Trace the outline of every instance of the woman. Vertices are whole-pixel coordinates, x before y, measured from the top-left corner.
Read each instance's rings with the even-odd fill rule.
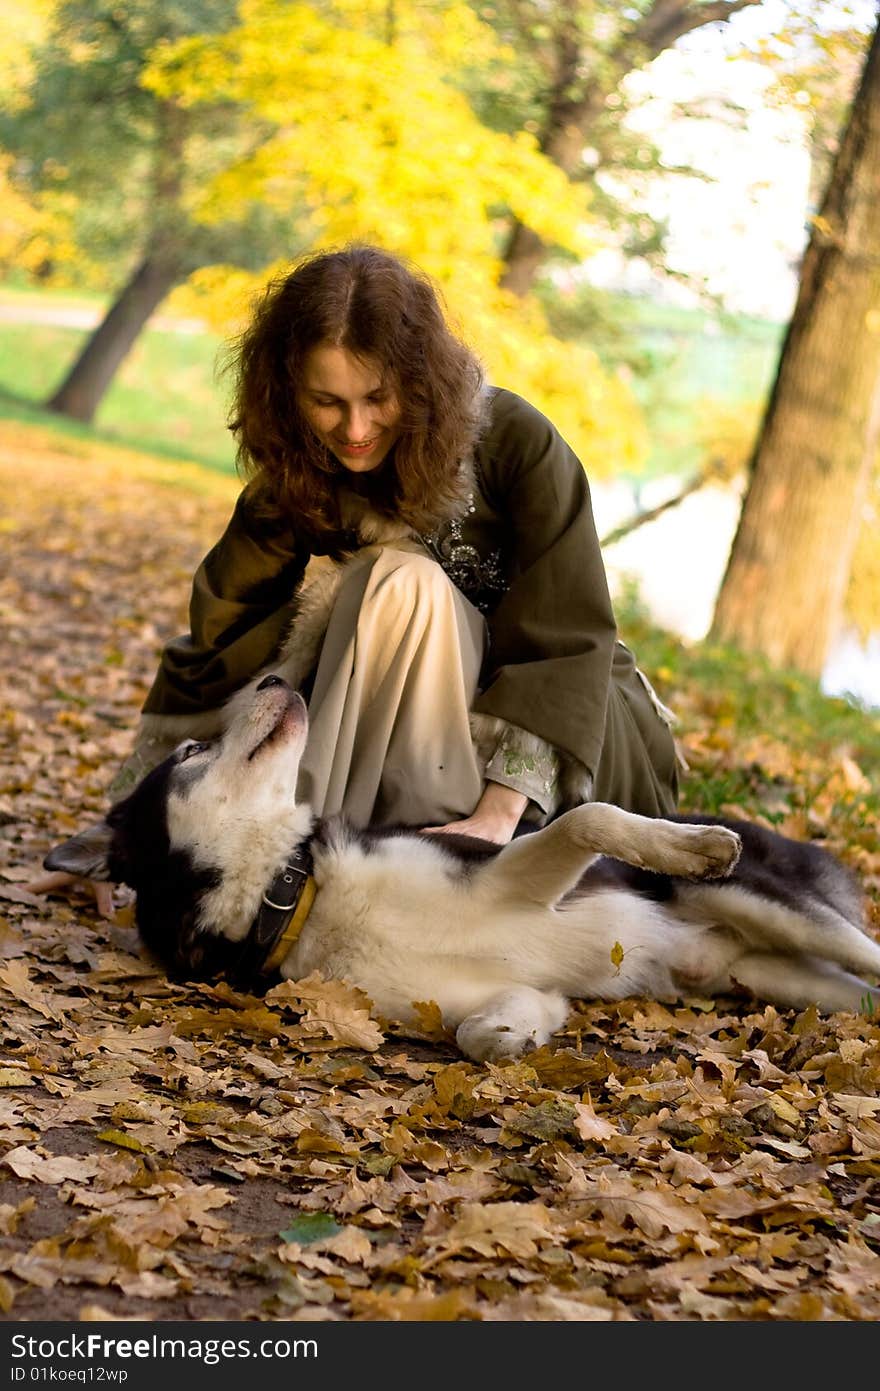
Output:
[[[246,482],[226,531],[194,575],[189,634],[168,642],[147,700],[134,753],[110,789],[119,796],[183,737],[208,737],[219,729],[225,701],[265,669],[292,674],[309,701],[310,733],[300,790],[321,814],[343,811],[362,823],[399,821],[506,842],[521,828],[542,823],[568,806],[594,797],[652,816],[674,810],[677,793],[676,755],[668,717],[617,635],[583,467],[548,420],[518,395],[485,384],[478,360],[449,330],[431,282],[398,258],[371,246],[309,256],[267,290],[238,346],[232,428]]]

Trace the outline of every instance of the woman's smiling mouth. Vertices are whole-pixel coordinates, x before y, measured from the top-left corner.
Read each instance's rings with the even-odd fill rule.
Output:
[[[342,452],[354,455],[358,455],[368,453],[375,447],[380,437],[378,435],[369,440],[357,443],[342,442],[338,442],[334,445]]]

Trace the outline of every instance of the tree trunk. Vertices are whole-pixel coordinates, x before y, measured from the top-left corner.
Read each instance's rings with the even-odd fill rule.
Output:
[[[554,72],[544,127],[538,143],[541,150],[570,177],[578,171],[583,150],[590,142],[590,127],[603,109],[606,97],[615,90],[628,72],[644,66],[686,34],[712,23],[724,23],[740,10],[759,4],[763,0],[708,0],[696,5],[690,0],[653,0],[648,9],[623,31],[616,45],[601,57],[585,80],[582,71],[589,61],[582,26],[582,0],[558,0],[554,8],[555,30],[551,41]],[[522,298],[529,292],[546,253],[542,240],[524,224],[513,218],[504,256],[504,270],[500,278],[500,284]]]
[[[91,421],[114,375],[153,312],[182,276],[178,266],[153,260],[148,256],[138,267],[105,317],[92,334],[61,385],[46,403],[48,409],[86,423]]]
[[[711,636],[764,654],[775,664],[792,666],[819,677],[839,626],[863,501],[877,452],[880,418],[880,26],[873,39],[823,203],[804,258],[797,300],[752,461],[750,482],[715,611]]]
[[[671,510],[678,507],[691,496],[704,488],[714,480],[731,478],[731,470],[729,465],[724,459],[712,459],[685,483],[676,494],[656,506],[639,511],[611,531],[600,538],[600,546],[603,551],[631,534],[642,526],[652,523]]]
[[[62,383],[45,405],[48,409],[89,424],[115,374],[155,309],[192,267],[184,264],[186,216],[182,214],[183,154],[189,126],[189,114],[172,100],[156,105],[154,154],[151,175],[151,223],[146,232],[144,257],[103,320],[94,331]]]
[[[504,255],[505,267],[499,281],[501,286],[521,298],[528,294],[534,282],[535,277],[545,255],[545,247],[541,238],[518,219],[514,219],[511,224],[511,229]]]

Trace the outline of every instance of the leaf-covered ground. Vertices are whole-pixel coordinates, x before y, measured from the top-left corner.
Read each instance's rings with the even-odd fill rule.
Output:
[[[579,1006],[553,1046],[510,1066],[464,1063],[425,1011],[423,1039],[412,1040],[370,1015],[355,991],[313,980],[255,999],[220,988],[171,986],[140,952],[125,907],[108,923],[87,899],[35,899],[21,888],[52,844],[105,809],[105,785],[125,753],[162,639],[183,627],[191,569],[222,527],[235,489],[228,481],[10,425],[0,427],[0,626],[5,696],[0,709],[0,1001],[0,1303],[4,1319],[503,1320],[876,1320],[880,1314],[880,1026],[862,1016],[787,1012],[724,1000]],[[644,633],[665,697],[678,704],[690,773],[684,805],[734,806],[798,833],[822,837],[860,870],[877,914],[880,860],[876,836],[878,725],[866,715],[811,697],[808,719],[798,683],[762,684],[756,669],[725,666]]]

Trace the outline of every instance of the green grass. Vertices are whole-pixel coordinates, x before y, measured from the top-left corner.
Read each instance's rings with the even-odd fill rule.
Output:
[[[818,682],[794,670],[775,668],[766,659],[706,640],[692,644],[656,626],[633,586],[617,596],[615,607],[624,640],[636,648],[641,666],[648,671],[676,671],[685,663],[689,674],[703,690],[718,692],[718,701],[735,703],[737,728],[743,736],[766,735],[783,724],[788,734],[806,739],[821,728],[823,742],[840,745],[855,742],[855,756],[863,757],[880,771],[880,710],[863,706],[855,697],[829,696],[822,692]]]
[[[827,696],[814,680],[797,671],[774,668],[765,658],[708,641],[689,643],[655,625],[634,588],[616,598],[616,614],[623,639],[635,652],[640,666],[650,676],[662,698],[680,714],[682,733],[691,728],[719,730],[731,734],[730,757],[718,756],[693,769],[685,784],[686,805],[714,814],[730,804],[774,820],[773,805],[789,809],[816,801],[839,769],[842,756],[852,758],[872,786],[855,798],[845,796],[839,808],[841,822],[847,822],[851,838],[874,848],[880,809],[880,712],[852,698]],[[769,771],[759,752],[769,742],[786,748],[791,755],[782,773],[773,759]],[[746,755],[750,745],[759,751],[753,759]]]
[[[646,474],[688,474],[701,462],[699,432],[713,401],[746,409],[762,399],[774,375],[782,327],[746,317],[722,316],[615,295],[606,297],[605,311],[615,318],[608,361],[637,361],[631,385],[646,415],[652,446]],[[152,326],[140,336],[100,405],[93,427],[98,437],[169,456],[191,459],[224,472],[233,472],[234,447],[225,425],[227,398],[224,384],[215,377],[215,363],[222,340],[209,333],[176,333]],[[40,408],[70,367],[86,336],[85,329],[4,321],[0,314],[0,416],[38,422],[63,433],[82,433],[82,429]],[[103,306],[99,296],[60,291],[33,291],[12,283],[0,286],[0,303],[19,309],[30,304],[37,310]]]
[[[762,404],[775,373],[784,326],[758,318],[677,306],[584,285],[573,293],[560,292],[543,283],[537,289],[554,331],[595,351],[608,371],[624,374],[644,412],[650,439],[650,455],[640,477],[694,473],[703,462],[705,447],[735,449],[738,455],[749,447],[759,419]]]
[[[651,439],[651,452],[646,471],[650,475],[690,473],[702,463],[699,439],[707,414],[716,407],[741,408],[757,417],[775,374],[784,326],[743,316],[713,316],[703,312],[634,301],[630,318],[631,330],[650,369],[633,377],[632,388],[646,416]]]
[[[80,426],[41,408],[62,379],[88,335],[85,330],[45,324],[0,321],[0,416],[47,425],[60,432],[99,438],[168,456],[193,460],[223,472],[234,472],[234,446],[225,425],[226,397],[222,384],[216,380],[214,366],[221,340],[207,333],[179,333],[151,328],[144,331],[123,363],[99,409],[92,427]]]

